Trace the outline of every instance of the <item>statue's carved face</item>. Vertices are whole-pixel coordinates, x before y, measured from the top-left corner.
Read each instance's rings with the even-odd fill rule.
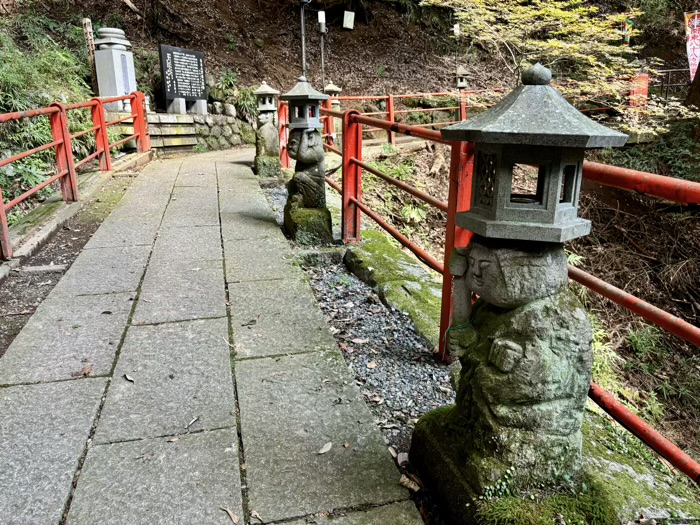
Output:
[[[472,291],[489,303],[502,308],[515,308],[557,292],[567,285],[567,274],[566,257],[562,247],[555,250],[543,248],[523,250],[516,248],[491,248],[474,239],[469,248],[468,257],[467,284]]]
[[[290,157],[305,164],[313,164],[318,162],[324,158],[325,154],[320,134],[317,130],[307,130],[295,129],[291,131],[288,143],[288,152]]]
[[[468,259],[468,271],[467,278],[470,289],[475,293],[482,297],[490,296],[495,291],[505,289],[505,281],[496,254],[491,250],[481,245],[475,244],[471,250]]]

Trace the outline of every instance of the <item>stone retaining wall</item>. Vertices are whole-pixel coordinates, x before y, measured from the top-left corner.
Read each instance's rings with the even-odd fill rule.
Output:
[[[184,115],[151,113],[147,115],[152,146],[157,149],[181,149],[217,150],[226,149],[244,144],[255,144],[255,131],[252,125],[237,118],[225,115],[198,115],[188,114]],[[122,135],[126,136],[133,133],[133,126],[127,121],[115,127]],[[127,113],[107,113],[106,120],[113,121],[125,117]]]

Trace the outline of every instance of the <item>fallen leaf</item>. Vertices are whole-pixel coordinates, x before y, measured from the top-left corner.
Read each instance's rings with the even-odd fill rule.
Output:
[[[256,518],[258,520],[262,523],[264,522],[260,516],[257,511],[253,510],[252,512],[251,510],[251,516],[252,518]]]
[[[73,377],[81,377],[88,376],[91,372],[93,368],[93,364],[87,364],[84,368],[79,371],[72,374]]]
[[[452,393],[452,390],[449,388],[440,385],[439,387],[438,385],[439,390],[443,392],[443,393],[450,394]]]
[[[348,344],[346,343],[341,343],[343,342],[339,343],[339,348],[340,346],[341,350],[346,350],[348,348]]]
[[[348,442],[344,443],[343,446],[344,448],[348,448],[350,445],[350,443]]]
[[[227,514],[231,520],[234,525],[238,525],[239,523],[239,517],[235,514],[229,509],[228,508],[220,507],[220,509],[227,513]]]
[[[377,364],[377,363],[373,361],[367,364],[367,368],[372,369],[376,368]]]
[[[169,439],[166,441],[169,443],[171,443],[179,441],[179,438],[177,437],[173,437]]]
[[[191,271],[201,271],[201,268],[197,267],[199,268],[192,268]]]
[[[319,450],[317,454],[319,455],[324,454],[330,451],[332,447],[332,442],[328,442]]]
[[[364,344],[369,342],[369,340],[367,339],[361,339],[357,338],[355,339],[351,339],[351,343],[352,342],[356,344]]]
[[[414,481],[409,478],[404,474],[405,475],[402,475],[399,481],[400,485],[414,492],[418,492],[420,490],[420,486]]]
[[[132,383],[135,383],[134,379],[127,374],[124,374],[123,377],[128,381]]]
[[[188,429],[196,422],[200,419],[198,415],[197,417],[193,418],[186,426],[185,428],[186,430]]]
[[[397,458],[397,453],[396,451],[393,447],[389,446],[388,449],[392,457],[395,459]]]

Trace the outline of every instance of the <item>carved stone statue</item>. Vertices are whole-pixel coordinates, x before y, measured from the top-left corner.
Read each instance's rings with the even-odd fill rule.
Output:
[[[294,175],[288,186],[289,201],[298,203],[300,207],[309,208],[326,208],[325,181],[325,154],[321,136],[317,130],[309,130],[293,129],[290,134],[288,145],[289,156],[297,161]]]
[[[258,129],[256,133],[256,155],[254,163],[257,175],[264,178],[275,178],[279,177],[281,173],[280,150],[279,132],[277,127],[274,123],[274,112],[264,112],[259,114],[258,119]]]
[[[473,501],[507,474],[516,485],[555,484],[574,479],[580,468],[582,439],[581,426],[591,373],[592,353],[592,332],[586,311],[568,288],[566,256],[562,245],[529,242],[497,241],[474,237],[468,249],[452,252],[450,270],[455,279],[453,321],[448,335],[450,352],[461,361],[456,406],[430,412],[420,420],[414,433],[411,456],[422,476],[442,479],[435,481],[450,491],[461,491]],[[472,293],[480,297],[472,306]]]
[[[325,172],[325,153],[321,136],[316,129],[293,129],[290,134],[288,145],[288,152],[290,157],[296,160],[295,174],[288,184],[288,199],[285,208],[285,228],[295,240],[301,244],[327,244],[333,242],[330,213],[326,207]]]

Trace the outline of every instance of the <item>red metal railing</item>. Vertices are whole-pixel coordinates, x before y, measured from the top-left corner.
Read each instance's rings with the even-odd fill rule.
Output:
[[[151,149],[145,110],[145,98],[142,92],[136,92],[126,96],[103,99],[95,98],[86,102],[68,105],[55,103],[46,108],[4,114],[0,115],[0,124],[25,119],[45,116],[49,117],[53,141],[37,147],[0,160],[0,168],[48,149],[54,149],[56,164],[56,173],[43,182],[11,200],[5,204],[0,192],[0,259],[10,259],[14,253],[10,239],[7,212],[20,203],[54,182],[59,181],[64,202],[73,202],[79,200],[79,192],[77,180],[77,169],[95,159],[99,159],[99,170],[106,171],[111,170],[111,161],[110,150],[130,140],[136,140],[137,152],[145,152]],[[70,134],[69,127],[68,112],[83,109],[90,109],[93,127],[74,134]],[[95,151],[84,158],[76,162],[73,155],[72,141],[90,134],[94,134],[95,144]],[[130,101],[131,112],[129,116],[107,123],[103,104]],[[107,131],[108,127],[127,121],[133,121],[134,134],[110,144]]]
[[[342,238],[345,243],[359,242],[361,235],[361,213],[365,214],[412,252],[426,265],[443,275],[441,320],[440,327],[440,353],[444,358],[446,350],[445,334],[451,322],[452,304],[452,277],[449,273],[448,259],[453,247],[466,247],[473,234],[456,226],[456,214],[470,210],[473,166],[473,144],[463,142],[451,143],[450,181],[448,202],[443,202],[408,184],[383,173],[362,160],[362,125],[444,143],[438,131],[373,118],[352,110],[343,113],[329,110],[327,104],[320,112],[327,117],[326,122],[342,118],[343,126],[342,151],[327,142],[324,146],[327,150],[342,156],[342,185],[326,178],[327,183],[342,195]],[[439,209],[447,212],[447,222],[444,259],[442,263],[414,243],[362,201],[362,174],[363,170]],[[609,185],[683,203],[700,203],[700,184],[616,167],[586,162],[583,173],[585,178]],[[695,482],[700,483],[700,465],[597,385],[592,382],[588,396],[612,417]],[[570,266],[568,277],[693,344],[700,346],[700,329],[579,269]]]

